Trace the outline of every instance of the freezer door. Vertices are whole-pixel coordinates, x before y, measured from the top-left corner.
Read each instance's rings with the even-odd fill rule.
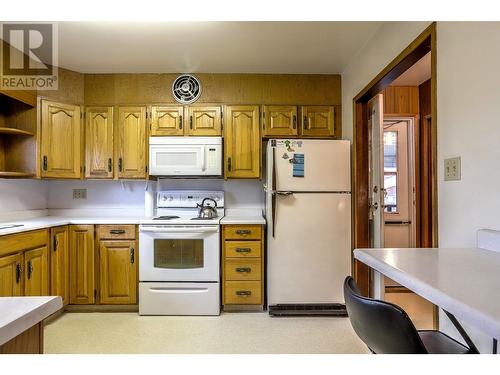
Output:
[[[351,191],[350,148],[350,142],[338,140],[290,140],[290,147],[286,147],[285,141],[276,140],[276,147],[269,146],[268,156],[268,187],[273,190],[294,191]],[[294,172],[294,163],[303,161],[303,177],[300,177],[300,173]],[[269,182],[275,177],[274,184]]]
[[[350,194],[316,193],[295,193],[287,196],[276,196],[275,205],[275,216],[269,209],[268,258],[268,305],[283,303],[328,303],[343,302],[342,286],[344,278],[351,273],[351,199]],[[268,200],[272,200],[272,195],[268,194]],[[271,222],[274,215],[274,223]]]

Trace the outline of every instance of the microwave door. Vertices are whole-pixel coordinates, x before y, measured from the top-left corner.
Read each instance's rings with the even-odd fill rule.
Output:
[[[158,146],[151,146],[151,174],[156,175],[194,175],[201,174],[204,169],[205,157],[205,146],[174,146],[170,145],[167,147],[160,145]]]

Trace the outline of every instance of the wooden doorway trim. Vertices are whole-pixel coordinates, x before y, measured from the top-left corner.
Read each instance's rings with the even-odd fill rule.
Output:
[[[368,189],[369,173],[368,166],[368,131],[367,102],[374,96],[381,91],[427,53],[431,51],[431,132],[432,164],[431,185],[432,191],[431,198],[432,202],[431,207],[432,226],[431,241],[433,248],[438,245],[437,198],[437,129],[436,56],[436,23],[433,22],[368,84],[364,89],[359,92],[353,100],[353,124],[354,128],[353,137],[353,226],[352,231],[353,235],[352,248],[370,248],[369,203],[368,199],[370,195]],[[353,266],[352,273],[363,295],[370,295],[370,269],[364,264],[353,259]]]

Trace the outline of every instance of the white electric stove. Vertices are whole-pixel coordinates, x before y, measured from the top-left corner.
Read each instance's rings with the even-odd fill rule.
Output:
[[[220,236],[219,221],[224,215],[224,191],[163,191],[157,193],[155,215],[151,220],[143,221],[139,228],[140,249],[139,254],[139,314],[144,315],[220,315]],[[211,198],[216,202],[217,218],[203,219],[198,218],[199,209],[196,204],[201,204],[204,198]]]

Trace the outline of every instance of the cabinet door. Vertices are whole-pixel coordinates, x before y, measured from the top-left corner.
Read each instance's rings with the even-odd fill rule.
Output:
[[[48,264],[48,247],[46,246],[41,247],[30,250],[24,252],[24,269],[25,271],[24,286],[25,291],[24,295],[29,296],[45,296],[49,294],[49,280],[48,275],[49,271]]]
[[[221,136],[221,106],[190,106],[187,108],[188,116],[187,134],[194,136]]]
[[[93,304],[95,301],[94,263],[94,229],[93,225],[70,225],[70,249],[69,253],[70,269],[70,304]]]
[[[224,139],[225,145],[225,174],[226,178],[260,178],[261,141],[260,137],[259,116],[259,106],[227,106],[225,112],[225,135]]]
[[[85,124],[85,166],[85,178],[113,178],[113,107],[86,107]]]
[[[302,113],[301,128],[303,136],[318,137],[329,137],[334,135],[334,106],[302,106]]]
[[[118,170],[117,174],[118,178],[131,179],[146,179],[147,152],[146,111],[146,107],[141,106],[137,107],[119,107],[118,112],[118,122],[117,126],[118,138],[118,146],[117,150],[118,162]]]
[[[81,174],[81,127],[80,123],[81,119],[80,106],[59,103],[43,100],[42,105],[41,128],[41,159],[40,161],[42,177],[62,178],[80,178]]]
[[[184,135],[183,113],[184,109],[183,106],[153,106],[151,109],[151,136],[180,136]]]
[[[298,134],[297,117],[297,106],[263,106],[263,136],[294,136]]]
[[[18,254],[10,255],[8,256],[0,257],[0,297],[21,296],[23,291],[22,264],[22,254],[20,253]]]
[[[136,241],[100,241],[99,247],[100,263],[99,274],[100,272],[100,304],[135,304],[137,301],[137,265],[136,260],[138,257],[136,251]]]
[[[67,226],[51,228],[50,270],[50,295],[61,296],[63,300],[63,305],[67,305],[69,302],[69,235]]]

